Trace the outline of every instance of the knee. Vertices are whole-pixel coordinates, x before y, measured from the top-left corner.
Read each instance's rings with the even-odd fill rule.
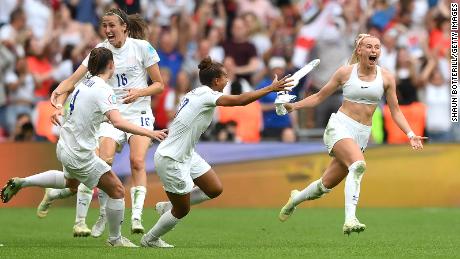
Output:
[[[107,164],[112,165],[113,163],[113,158],[114,160],[113,156],[111,157],[101,157],[101,159],[105,161]]]
[[[173,208],[171,210],[172,215],[177,218],[180,219],[184,217],[188,214],[190,210],[190,206],[189,205],[187,206],[173,206]]]
[[[91,194],[91,195],[93,194],[93,190],[88,188],[86,185],[82,184],[81,183],[78,187],[78,192],[82,193]]]
[[[356,173],[358,175],[362,175],[365,171],[367,166],[365,161],[363,160],[358,160],[351,164],[348,169],[350,171],[348,172]]]
[[[121,183],[116,185],[115,185],[109,196],[113,199],[119,199],[124,198],[125,191],[124,187]]]
[[[223,192],[223,188],[222,184],[218,184],[220,185],[215,186],[213,189],[209,190],[206,194],[210,199],[213,199],[219,196]]]
[[[141,157],[130,157],[130,161],[131,167],[133,170],[144,170],[145,166],[145,163],[143,158]]]

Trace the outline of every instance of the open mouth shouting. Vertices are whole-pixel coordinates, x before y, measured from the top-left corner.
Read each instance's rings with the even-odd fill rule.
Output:
[[[370,55],[369,58],[370,63],[372,64],[376,64],[377,60],[377,55]]]
[[[115,41],[115,35],[110,33],[111,34],[107,34],[106,36],[109,42],[112,43]]]

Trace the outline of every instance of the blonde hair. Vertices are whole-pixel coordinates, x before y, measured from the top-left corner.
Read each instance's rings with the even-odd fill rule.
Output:
[[[348,63],[350,65],[354,64],[359,62],[359,58],[357,54],[357,50],[360,46],[364,38],[371,37],[375,37],[369,34],[362,33],[360,34],[359,34],[355,40],[355,47],[353,51],[352,55],[349,60]]]

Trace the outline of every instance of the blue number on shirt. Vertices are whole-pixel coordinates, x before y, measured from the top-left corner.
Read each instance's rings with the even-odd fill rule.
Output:
[[[75,107],[75,103],[76,99],[77,96],[80,91],[80,88],[73,96],[70,103],[70,115],[72,115],[72,113]]]
[[[183,98],[181,102],[175,115],[176,117],[178,113],[189,103],[189,99],[187,98]]]
[[[145,124],[145,126],[150,126],[150,118],[146,117],[148,118],[141,117],[141,124],[142,128]]]
[[[126,78],[126,74],[122,73],[124,74],[116,74],[117,79],[118,83],[118,87],[125,86],[127,85],[128,81],[127,76]]]

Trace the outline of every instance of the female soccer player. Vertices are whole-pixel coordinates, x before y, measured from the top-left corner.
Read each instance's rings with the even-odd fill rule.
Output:
[[[139,15],[128,15],[119,9],[110,9],[102,18],[102,27],[107,39],[98,45],[110,49],[113,53],[116,66],[114,75],[108,82],[112,87],[117,97],[117,102],[120,106],[120,113],[131,122],[145,128],[153,129],[154,119],[150,104],[150,96],[162,92],[164,88],[158,65],[159,59],[157,52],[147,41],[143,40],[146,24]],[[108,163],[112,164],[114,155],[117,149],[127,141],[130,147],[130,161],[134,187],[131,188],[132,209],[131,226],[132,233],[143,233],[144,229],[141,223],[142,210],[146,194],[146,183],[145,156],[151,142],[149,138],[142,136],[130,134],[114,128],[110,123],[102,123],[99,135],[100,139],[99,156]],[[100,216],[91,232],[86,225],[85,220],[92,196],[92,191],[81,185],[78,189],[76,222],[74,228],[74,236],[87,236],[91,233],[95,238],[103,233],[105,226],[105,195],[100,196],[101,211]],[[69,92],[73,87],[87,72],[88,59],[85,60],[71,77],[63,81],[53,93],[52,101],[57,108],[62,106]],[[40,218],[46,216],[49,207],[54,199],[67,197],[74,194],[68,190],[60,191],[47,190],[44,198],[38,208],[37,214]],[[147,85],[147,74],[154,83]]]
[[[371,129],[372,116],[381,98],[385,94],[387,103],[390,107],[392,118],[396,123],[407,135],[414,150],[423,149],[422,140],[426,138],[414,134],[399,107],[396,93],[394,77],[386,70],[377,65],[377,61],[380,55],[380,42],[376,37],[366,34],[360,34],[355,41],[355,47],[349,65],[339,68],[325,86],[317,93],[295,103],[284,105],[288,112],[302,108],[316,106],[342,86],[344,100],[337,113],[331,115],[324,134],[324,141],[329,153],[333,158],[331,162],[321,178],[313,182],[302,191],[292,190],[289,202],[280,210],[279,219],[284,222],[294,211],[297,205],[306,200],[313,200],[321,197],[329,192],[345,178],[345,223],[343,227],[344,234],[364,231],[366,226],[358,221],[355,214],[359,196],[361,179],[366,169],[363,153],[367,145]]]
[[[10,179],[1,191],[1,198],[4,203],[8,202],[20,189],[33,186],[59,188],[66,188],[76,189],[80,182],[91,189],[97,186],[108,194],[106,213],[109,226],[109,235],[108,244],[112,246],[137,247],[121,235],[121,223],[123,222],[125,205],[124,200],[124,187],[109,165],[95,154],[97,143],[96,135],[102,122],[108,120],[117,128],[124,131],[154,139],[161,140],[167,135],[162,131],[155,131],[143,128],[127,121],[121,115],[116,104],[115,94],[111,87],[106,83],[112,76],[115,69],[112,52],[105,48],[94,48],[89,55],[88,67],[91,77],[78,84],[71,99],[69,113],[62,126],[56,152],[58,158],[62,164],[64,172],[52,170],[24,178],[16,178]]]
[[[196,204],[219,196],[222,191],[222,185],[218,177],[209,164],[193,150],[201,135],[208,127],[212,120],[215,106],[244,106],[271,92],[280,91],[289,86],[291,81],[285,77],[278,82],[276,78],[272,84],[259,90],[238,95],[223,95],[222,91],[228,81],[226,72],[221,63],[213,62],[208,56],[199,65],[199,79],[203,85],[186,94],[182,99],[175,117],[169,128],[168,138],[160,144],[155,154],[154,159],[156,170],[162,182],[167,195],[171,203],[169,207],[161,216],[158,221],[148,233],[142,237],[141,244],[146,247],[173,247],[159,238],[172,229],[181,219],[187,215],[190,209],[190,204]]]

